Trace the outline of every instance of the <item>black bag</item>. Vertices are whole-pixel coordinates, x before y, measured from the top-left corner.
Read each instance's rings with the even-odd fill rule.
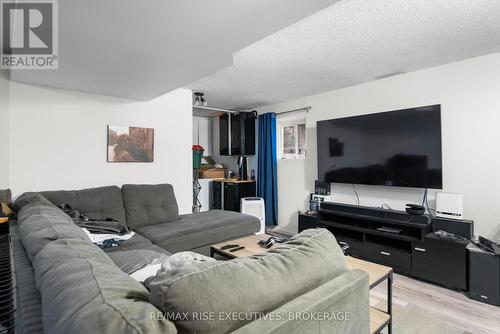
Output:
[[[107,218],[104,220],[98,220],[90,218],[86,215],[81,213],[77,210],[73,210],[71,206],[67,204],[62,204],[58,207],[69,216],[72,218],[75,224],[82,228],[86,228],[90,233],[97,234],[111,234],[122,235],[130,233],[131,231],[128,226],[123,225],[115,219],[111,218]]]

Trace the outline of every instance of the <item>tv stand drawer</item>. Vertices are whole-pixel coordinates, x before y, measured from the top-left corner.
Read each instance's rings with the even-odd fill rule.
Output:
[[[411,253],[403,249],[398,248],[389,246],[367,241],[364,246],[364,253],[365,257],[374,260],[378,262],[389,266],[407,270],[411,269]]]

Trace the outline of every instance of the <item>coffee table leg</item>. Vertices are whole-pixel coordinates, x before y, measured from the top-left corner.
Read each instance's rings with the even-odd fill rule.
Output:
[[[391,271],[388,276],[388,299],[387,303],[388,311],[388,315],[390,316],[388,326],[388,334],[392,334],[392,322],[393,318],[392,311],[392,292],[393,276],[393,272]]]

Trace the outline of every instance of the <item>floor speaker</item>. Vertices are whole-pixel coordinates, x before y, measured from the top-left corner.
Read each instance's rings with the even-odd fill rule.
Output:
[[[496,256],[493,254],[482,250],[470,243],[467,248],[469,251],[469,297],[474,300],[493,305],[500,306],[500,256]]]

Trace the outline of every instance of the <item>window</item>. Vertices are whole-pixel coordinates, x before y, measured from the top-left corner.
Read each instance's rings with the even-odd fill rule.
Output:
[[[305,158],[307,149],[306,144],[306,128],[305,119],[291,121],[289,120],[278,121],[278,159],[301,159]]]

